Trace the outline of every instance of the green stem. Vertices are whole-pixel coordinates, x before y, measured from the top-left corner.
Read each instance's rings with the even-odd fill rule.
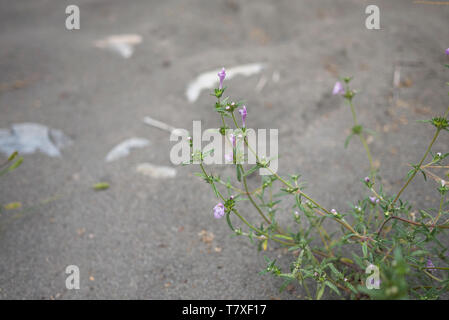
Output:
[[[425,153],[414,172],[413,173],[402,188],[401,188],[399,192],[391,204],[392,205],[394,205],[399,198],[402,193],[413,179],[421,168],[422,163],[423,163],[430,151],[439,134],[441,130],[441,129],[438,128],[435,133],[432,140],[427,149]]]
[[[265,216],[265,215],[257,204],[254,200],[250,194],[247,184],[247,180],[245,176],[244,175],[244,171],[243,166],[242,166],[238,164],[236,165],[241,167],[239,168],[242,170],[243,180],[244,187],[247,194],[247,196],[250,201],[256,209],[262,218],[269,224],[273,223]]]
[[[370,167],[370,173],[372,177],[373,183],[375,182],[375,171],[373,159],[368,145],[366,140],[362,132],[361,131],[358,135],[363,146],[365,150],[369,161]],[[358,123],[354,106],[352,100],[353,99],[348,99],[353,119],[354,125],[354,126],[358,126]]]

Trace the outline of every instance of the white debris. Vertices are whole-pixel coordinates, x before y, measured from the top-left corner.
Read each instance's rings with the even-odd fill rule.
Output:
[[[100,40],[95,41],[95,46],[104,49],[108,49],[115,52],[119,54],[125,58],[130,58],[134,52],[134,46],[142,42],[142,36],[135,34],[123,34],[119,35],[112,35]]]
[[[105,159],[106,162],[111,162],[116,160],[120,158],[128,156],[131,148],[142,148],[150,144],[150,143],[147,139],[141,138],[135,138],[135,137],[126,140],[120,143],[113,148],[107,155]]]
[[[158,120],[152,118],[148,116],[144,117],[143,122],[146,124],[168,132],[178,136],[183,136],[185,131],[182,129],[176,128],[170,125]]]
[[[20,123],[11,125],[11,130],[5,129],[0,129],[0,151],[7,155],[9,155],[15,151],[17,151],[21,154],[31,154],[37,151],[44,153],[51,157],[60,157],[61,155],[60,149],[70,145],[72,142],[70,138],[65,135],[62,131],[49,128],[43,125],[35,123]]]
[[[266,77],[263,75],[260,79],[256,86],[255,91],[257,92],[261,92],[267,83],[267,77]]]
[[[176,169],[169,167],[163,166],[159,166],[148,163],[142,163],[137,166],[136,171],[144,175],[149,176],[155,178],[171,178],[175,177],[177,173]]]
[[[215,88],[214,87],[219,83],[219,79],[217,75],[222,69],[217,69],[212,71],[211,71],[200,74],[198,77],[189,84],[186,90],[186,94],[188,101],[192,103],[197,100],[202,90]],[[264,68],[263,64],[259,63],[250,64],[242,65],[226,69],[226,80],[229,80],[238,75],[250,76],[259,73]]]

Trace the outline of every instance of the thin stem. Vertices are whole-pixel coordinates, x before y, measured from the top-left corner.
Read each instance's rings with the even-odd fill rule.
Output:
[[[439,134],[441,130],[441,129],[438,128],[435,133],[424,155],[419,163],[417,167],[405,184],[401,189],[391,204],[392,205],[394,205],[399,198],[402,193],[413,179],[421,168],[422,163],[423,163],[430,151]]]
[[[247,191],[247,196],[250,201],[253,205],[264,220],[269,224],[273,223],[265,216],[265,215],[257,204],[254,200],[250,194],[247,184],[247,180],[245,176],[244,175],[244,170],[242,166],[237,164],[237,166],[240,166],[241,171],[242,169],[243,177],[243,182],[246,193]]]
[[[364,147],[369,161],[370,167],[370,171],[372,178],[374,184],[375,181],[375,170],[372,156],[369,147],[365,138],[362,131],[358,135],[362,144]],[[353,118],[354,126],[358,126],[358,123],[354,106],[352,100],[353,99],[348,99],[348,100]]]
[[[409,220],[396,216],[391,216],[385,220],[384,221],[377,232],[378,235],[380,235],[380,233],[387,222],[393,219],[394,219],[407,223],[417,226],[421,226],[424,224],[420,223],[419,223]],[[430,224],[425,224],[425,226],[433,228],[449,229],[449,225],[442,224],[438,225],[434,224],[428,225]]]

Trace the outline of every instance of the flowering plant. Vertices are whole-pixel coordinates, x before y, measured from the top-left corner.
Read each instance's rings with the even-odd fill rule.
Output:
[[[348,104],[352,114],[353,126],[344,146],[354,137],[359,139],[367,155],[371,170],[359,181],[366,189],[366,197],[355,202],[350,209],[345,211],[325,207],[306,193],[303,182],[299,175],[282,176],[269,168],[269,160],[257,158],[246,134],[248,111],[246,107],[222,97],[226,89],[223,85],[226,73],[224,68],[218,75],[220,84],[213,94],[217,100],[215,107],[221,119],[220,133],[232,143],[233,153],[225,156],[235,168],[236,180],[225,179],[207,172],[203,162],[207,155],[195,150],[190,143],[192,158],[200,159],[201,176],[212,188],[219,202],[213,209],[214,218],[220,219],[224,217],[234,235],[249,237],[250,242],[257,243],[260,250],[266,250],[269,243],[283,246],[295,254],[289,270],[282,270],[274,260],[267,259],[267,266],[261,273],[268,273],[285,280],[282,289],[291,282],[298,282],[304,289],[306,297],[310,299],[321,299],[325,292],[352,299],[437,299],[449,289],[449,264],[447,243],[442,242],[442,232],[449,227],[447,194],[449,186],[445,180],[432,172],[432,168],[449,168],[443,163],[449,153],[433,152],[432,148],[439,135],[449,130],[449,107],[444,115],[424,121],[434,126],[434,135],[420,160],[416,164],[412,164],[402,187],[396,194],[389,194],[384,191],[367,142],[367,136],[373,133],[358,122],[353,102],[357,92],[350,88],[352,78],[344,78],[335,84],[332,94],[342,96]],[[426,180],[429,176],[436,181],[435,193],[440,199],[438,208],[419,208],[414,211],[409,203],[401,198],[407,187],[419,174]],[[282,197],[290,202],[293,225],[287,229],[283,227],[275,220]],[[247,181],[248,176],[260,168],[268,169],[271,174],[262,176],[260,187],[250,191]],[[248,200],[261,219],[257,223],[249,220],[237,205],[243,200]],[[237,153],[239,140],[256,159],[256,165],[247,169],[239,159],[248,155]],[[323,224],[328,219],[342,227],[338,233],[328,233]],[[227,135],[228,124],[232,124],[239,134],[237,140],[235,134]],[[240,114],[242,126],[237,119],[236,110]],[[280,193],[273,196],[278,188]],[[242,226],[236,225],[238,219]]]

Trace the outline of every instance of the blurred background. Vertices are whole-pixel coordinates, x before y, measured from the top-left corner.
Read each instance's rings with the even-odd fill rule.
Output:
[[[448,74],[442,65],[449,62],[443,51],[449,46],[449,5],[428,4],[410,0],[381,1],[343,0],[263,0],[167,1],[69,0],[0,0],[0,162],[5,161],[11,150],[19,148],[25,160],[18,169],[0,178],[0,299],[299,299],[303,297],[300,286],[291,285],[280,293],[281,280],[257,274],[265,267],[264,255],[287,267],[294,257],[274,244],[261,253],[247,239],[231,237],[226,221],[213,219],[212,209],[216,202],[210,187],[193,174],[199,167],[176,167],[170,161],[169,132],[144,122],[146,116],[174,127],[192,130],[192,120],[201,120],[204,129],[218,127],[219,121],[213,107],[216,100],[194,82],[202,75],[220,68],[250,68],[226,82],[227,94],[237,101],[244,100],[248,110],[248,127],[279,129],[279,174],[299,173],[307,183],[309,193],[328,207],[346,210],[352,202],[365,195],[360,183],[369,168],[362,146],[354,139],[346,150],[343,146],[352,121],[349,109],[340,98],[330,95],[338,77],[355,76],[351,86],[359,92],[354,101],[360,122],[378,133],[369,143],[387,191],[397,192],[408,170],[407,163],[417,161],[431,138],[433,128],[416,122],[442,113],[448,106],[447,88]],[[404,197],[414,204],[432,206],[436,183],[417,179]],[[367,30],[365,9],[370,3],[380,7],[380,30]],[[67,290],[65,270],[69,264],[80,268],[80,290]],[[75,4],[80,10],[80,30],[66,30],[66,8]],[[433,151],[448,152],[448,135],[442,135]],[[234,171],[224,166],[209,167],[215,174],[232,175]],[[291,225],[291,211],[280,212],[279,221]],[[100,182],[110,185],[106,190],[95,190],[94,185]],[[255,174],[250,180],[255,186],[261,178]],[[248,211],[249,219],[258,217]]]

